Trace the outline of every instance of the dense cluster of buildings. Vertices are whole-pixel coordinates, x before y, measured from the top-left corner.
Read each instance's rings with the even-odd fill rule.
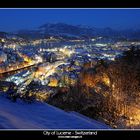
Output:
[[[9,77],[6,80],[14,83],[21,88],[25,89],[32,81],[36,82],[41,86],[45,86],[49,88],[52,87],[56,88],[57,87],[65,87],[74,85],[77,81],[79,73],[81,72],[85,64],[89,63],[94,64],[96,64],[97,60],[101,59],[105,59],[110,61],[114,61],[116,56],[121,55],[123,51],[130,49],[131,45],[139,45],[139,42],[131,42],[103,43],[97,43],[93,42],[88,44],[86,43],[69,45],[59,44],[60,45],[55,47],[55,43],[53,47],[47,46],[49,44],[42,44],[42,40],[38,40],[33,42],[32,43],[32,44],[27,43],[25,46],[25,44],[21,47],[22,46],[18,47],[17,48],[15,44],[14,47],[4,45],[4,47],[1,47],[0,54],[0,73],[10,70],[22,69],[22,68],[27,66],[34,65],[37,67],[35,68],[29,69],[24,71],[24,73],[20,72]],[[49,90],[46,92],[50,93]]]

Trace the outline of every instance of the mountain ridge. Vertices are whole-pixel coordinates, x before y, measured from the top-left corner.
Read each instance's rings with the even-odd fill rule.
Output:
[[[74,25],[63,23],[46,23],[34,29],[29,30],[23,29],[25,30],[18,30],[15,34],[13,31],[13,34],[18,36],[22,38],[29,39],[42,39],[52,37],[50,36],[56,37],[60,37],[70,39],[87,39],[95,37],[99,37],[100,36],[110,38],[122,38],[135,39],[139,39],[140,37],[140,29],[134,29],[116,30],[109,27],[103,28],[98,28],[89,26],[81,25]],[[0,33],[0,38],[1,36],[1,31]],[[10,33],[4,32],[8,34]]]

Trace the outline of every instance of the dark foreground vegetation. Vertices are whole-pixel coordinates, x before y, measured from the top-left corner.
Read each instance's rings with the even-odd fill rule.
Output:
[[[85,67],[80,75],[77,84],[68,88],[62,88],[58,90],[57,94],[51,98],[50,97],[49,103],[53,105],[61,108],[68,111],[76,111],[92,118],[100,120],[105,122],[114,128],[140,128],[140,109],[139,111],[140,105],[139,103],[140,99],[140,48],[132,47],[130,51],[124,52],[123,56],[118,58],[114,61],[109,63],[103,60],[99,61],[97,65],[93,67]]]

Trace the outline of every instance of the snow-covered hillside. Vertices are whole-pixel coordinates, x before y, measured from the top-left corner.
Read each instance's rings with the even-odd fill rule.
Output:
[[[28,104],[24,102],[20,101],[18,101],[15,103],[11,102],[10,100],[0,96],[0,129],[108,129],[110,128],[106,125],[97,121],[93,120],[92,120],[77,113],[71,112],[66,112],[62,110],[52,106],[45,103],[35,102],[37,103]]]

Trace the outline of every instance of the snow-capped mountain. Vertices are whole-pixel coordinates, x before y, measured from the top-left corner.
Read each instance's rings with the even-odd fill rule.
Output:
[[[70,35],[81,36],[85,35],[92,36],[94,35],[94,30],[91,28],[77,26],[65,24],[66,23],[57,23],[55,24],[44,24],[44,25],[39,27],[39,29],[45,33],[60,34],[60,35],[63,34],[61,35],[66,34],[66,35],[68,34]]]
[[[79,38],[87,36],[90,37],[94,36],[94,30],[91,28],[82,27],[78,26],[70,25],[64,23],[60,23],[52,24],[49,23],[45,24],[34,30],[22,30],[18,32],[18,35],[22,37],[35,38],[45,38],[50,36],[59,37],[68,38],[66,37],[73,38]]]
[[[87,39],[95,37],[99,37],[100,36],[108,38],[119,38],[136,39],[140,39],[140,29],[131,29],[119,30],[115,30],[111,28],[97,28],[88,26],[78,25],[72,25],[64,23],[47,23],[35,29],[29,30],[20,30],[15,33],[10,33],[0,32],[0,37],[4,37],[13,36],[20,37],[26,39],[35,39],[48,38],[52,36],[54,37],[68,39]]]
[[[130,29],[118,31],[110,28],[97,28],[88,26],[78,25],[73,25],[62,23],[48,23],[41,26],[34,30],[24,30],[18,31],[18,35],[21,37],[28,38],[45,38],[51,36],[57,37],[70,38],[76,39],[78,38],[82,38],[86,39],[92,37],[97,37],[99,36],[115,38],[121,37],[126,38],[134,38],[139,39],[140,35],[140,30],[134,30]]]

